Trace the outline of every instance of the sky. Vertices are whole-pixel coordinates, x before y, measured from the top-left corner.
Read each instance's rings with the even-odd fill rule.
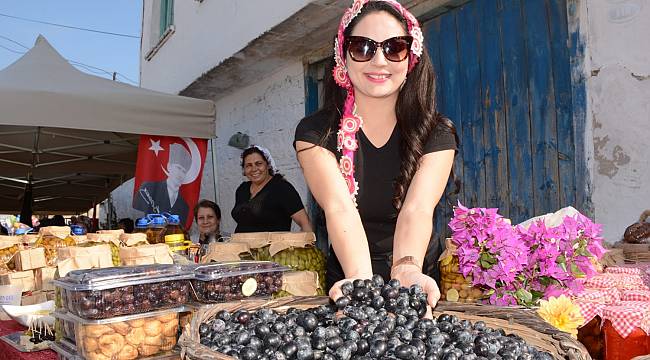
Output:
[[[70,0],[1,0],[0,5],[0,71],[17,60],[26,49],[10,40],[31,48],[39,34],[43,35],[61,55],[67,59],[87,65],[84,69],[83,65],[75,65],[79,70],[110,79],[113,72],[118,72],[117,80],[137,85],[139,81],[139,60],[142,12],[142,0],[114,0],[106,1]],[[18,17],[76,27],[135,36],[136,38],[102,34],[25,21],[7,17],[2,14]]]

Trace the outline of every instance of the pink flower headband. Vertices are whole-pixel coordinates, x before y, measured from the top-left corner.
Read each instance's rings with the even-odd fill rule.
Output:
[[[340,171],[344,177],[353,201],[356,206],[356,197],[359,187],[354,177],[354,154],[358,147],[356,135],[363,123],[361,117],[356,114],[354,90],[346,69],[344,49],[344,32],[355,17],[359,15],[364,5],[372,1],[383,1],[389,4],[403,16],[406,20],[409,34],[413,39],[410,50],[408,73],[414,68],[423,52],[423,35],[417,19],[397,1],[393,0],[354,0],[352,7],[346,10],[341,20],[334,46],[335,66],[333,70],[334,79],[339,86],[347,90],[347,94],[340,122],[340,128],[337,134],[337,148],[342,154],[339,164]]]

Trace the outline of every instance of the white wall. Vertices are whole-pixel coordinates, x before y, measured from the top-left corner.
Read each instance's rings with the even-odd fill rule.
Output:
[[[219,192],[219,205],[222,210],[222,231],[232,233],[236,225],[230,214],[235,202],[235,189],[245,180],[240,165],[240,156],[242,151],[227,145],[229,138],[238,131],[250,135],[250,144],[258,144],[269,149],[281,174],[298,190],[305,205],[307,200],[307,189],[292,144],[295,128],[298,122],[304,115],[304,72],[302,62],[296,58],[293,62],[289,60],[284,68],[255,84],[242,89],[216,102],[217,114],[217,137],[216,141],[217,169]]]
[[[588,165],[592,174],[594,208],[596,221],[604,224],[604,237],[611,243],[620,240],[626,227],[635,222],[642,211],[650,207],[650,43],[648,39],[650,35],[650,3],[644,0],[609,0],[605,1],[587,1],[589,29],[589,46],[591,74],[587,84],[590,114],[588,113],[593,146]]]
[[[310,2],[309,0],[283,0],[279,1],[259,0],[208,0],[201,2],[189,0],[174,0],[174,20],[175,32],[161,47],[158,53],[149,61],[143,58],[158,41],[159,35],[158,25],[159,21],[159,13],[154,7],[160,7],[160,0],[145,0],[144,5],[141,59],[141,86],[147,88],[170,93],[178,93],[203,74],[246,46],[251,41],[281,22]]]

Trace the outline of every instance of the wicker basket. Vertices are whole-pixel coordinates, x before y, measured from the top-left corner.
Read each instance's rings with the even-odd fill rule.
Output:
[[[650,262],[650,244],[632,244],[624,243],[620,245],[623,252],[626,263],[634,264],[644,262]]]
[[[541,350],[546,351],[558,359],[581,360],[590,360],[591,358],[583,345],[569,335],[554,328],[539,318],[533,310],[518,308],[507,308],[476,304],[466,304],[446,302],[440,302],[433,313],[437,316],[443,313],[452,314],[471,321],[484,321],[489,327],[502,328],[508,333],[516,333],[529,343]],[[233,303],[219,304],[201,307],[195,314],[190,324],[186,325],[182,335],[178,342],[182,349],[182,355],[190,359],[225,360],[233,360],[233,358],[213,351],[200,343],[199,328],[200,324],[214,317],[218,311],[223,310],[235,311],[240,309],[253,310],[264,308],[272,308],[278,311],[285,310],[290,307],[305,309],[328,303],[329,299],[325,297],[289,297],[270,301],[245,301]]]

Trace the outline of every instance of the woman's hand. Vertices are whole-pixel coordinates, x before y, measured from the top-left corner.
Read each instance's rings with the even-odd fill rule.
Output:
[[[434,308],[439,300],[441,295],[436,281],[432,278],[422,273],[421,269],[417,266],[409,264],[402,264],[404,265],[399,265],[393,269],[391,276],[400,281],[401,286],[405,287],[409,287],[414,284],[420,285],[425,293],[427,293],[427,299],[428,305],[432,308]],[[430,316],[430,308],[426,314]]]

